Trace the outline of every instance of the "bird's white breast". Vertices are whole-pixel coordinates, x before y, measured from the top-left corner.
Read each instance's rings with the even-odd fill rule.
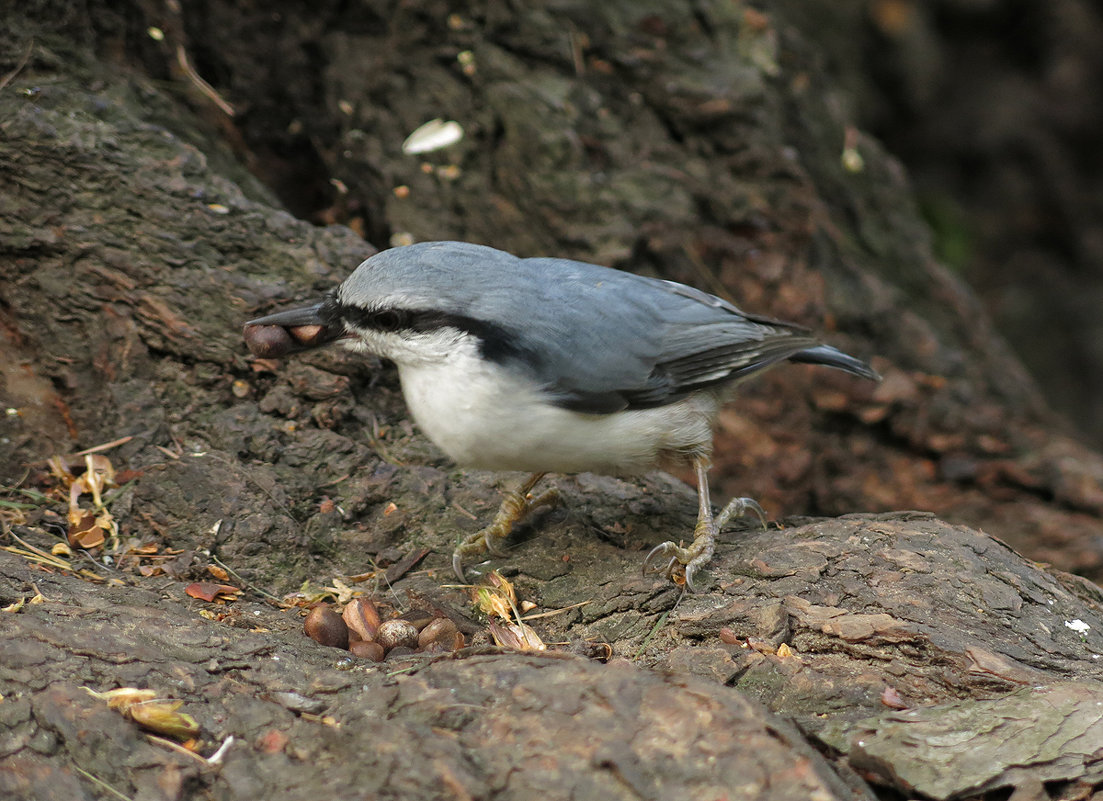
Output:
[[[438,359],[396,359],[405,399],[416,422],[437,445],[461,466],[498,470],[571,473],[584,472],[623,474],[643,472],[667,460],[707,454],[711,451],[711,425],[720,402],[710,393],[695,395],[664,407],[600,415],[580,413],[556,407],[533,381],[480,357],[475,340],[463,335],[438,352]]]

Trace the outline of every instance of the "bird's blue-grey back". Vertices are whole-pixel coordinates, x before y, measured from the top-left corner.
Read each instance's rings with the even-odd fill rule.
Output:
[[[584,411],[609,412],[624,408],[656,406],[703,387],[739,378],[785,359],[828,365],[871,378],[876,375],[862,362],[823,344],[800,327],[745,314],[724,300],[688,287],[582,262],[553,258],[520,258],[494,248],[458,242],[429,242],[380,252],[361,265],[340,288],[337,299],[341,306],[430,310],[469,323],[478,334],[502,345],[495,356],[529,372],[560,405]]]

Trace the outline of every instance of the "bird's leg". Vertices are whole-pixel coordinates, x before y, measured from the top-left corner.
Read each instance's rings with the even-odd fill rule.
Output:
[[[732,516],[740,517],[752,510],[760,519],[765,529],[766,523],[765,512],[755,500],[745,497],[732,499],[714,519],[712,511],[707,475],[709,464],[706,457],[696,457],[693,463],[698,485],[699,511],[693,541],[689,547],[681,547],[670,541],[662,543],[654,548],[644,560],[644,571],[661,573],[672,579],[680,572],[684,572],[685,584],[691,590],[696,589],[693,582],[694,576],[713,556],[718,533]]]
[[[550,506],[557,502],[559,494],[554,487],[535,497],[531,497],[532,490],[546,473],[534,473],[525,480],[520,487],[506,494],[493,522],[488,526],[464,538],[454,551],[452,562],[454,571],[461,581],[466,581],[463,565],[464,561],[470,557],[487,552],[496,555],[502,555],[496,548],[496,541],[501,540],[510,534],[515,524],[531,511],[542,506]]]

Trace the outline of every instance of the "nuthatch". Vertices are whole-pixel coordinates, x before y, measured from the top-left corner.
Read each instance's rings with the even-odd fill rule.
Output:
[[[692,544],[685,548],[668,541],[651,550],[644,567],[676,578],[680,571],[691,590],[695,574],[713,555],[717,533],[730,517],[753,512],[765,523],[764,510],[751,498],[735,498],[714,518],[707,480],[715,418],[739,381],[783,361],[825,365],[876,381],[880,376],[865,363],[819,341],[802,327],[742,312],[728,301],[678,283],[650,278],[587,263],[556,258],[520,258],[490,247],[458,242],[428,242],[382,251],[363,262],[338,288],[317,304],[256,319],[245,325],[245,340],[257,356],[280,356],[339,339],[354,350],[378,355],[396,363],[408,409],[427,436],[461,467],[532,473],[520,488],[507,496],[493,524],[463,540],[453,554],[453,566],[462,581],[464,559],[493,548],[531,508],[553,502],[554,490],[533,498],[529,493],[545,473],[639,474],[661,465],[693,464],[698,485],[699,513]]]

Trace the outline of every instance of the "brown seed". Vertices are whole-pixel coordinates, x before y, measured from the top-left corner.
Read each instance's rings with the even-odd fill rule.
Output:
[[[421,650],[425,653],[446,653],[459,650],[464,647],[465,642],[463,634],[458,631],[454,631],[447,635],[442,636],[427,643]]]
[[[379,662],[383,661],[385,654],[383,647],[378,642],[362,641],[357,641],[350,643],[350,652],[360,658],[368,659],[375,662]]]
[[[313,345],[325,336],[327,329],[321,325],[292,326],[288,330],[289,335],[304,345]]]
[[[276,357],[284,355],[296,345],[292,337],[284,327],[276,325],[249,325],[244,328],[243,337],[250,351],[257,357],[266,358]]]
[[[347,649],[349,644],[349,631],[347,626],[340,616],[334,610],[327,606],[315,606],[308,614],[304,622],[304,632],[315,641],[325,645],[338,648]]]
[[[357,635],[362,641],[373,641],[381,623],[377,609],[371,601],[365,598],[355,598],[346,605],[342,616],[349,629]]]
[[[396,658],[416,653],[414,649],[407,646],[401,645],[395,647],[387,652],[387,658]]]
[[[400,615],[401,619],[406,620],[413,624],[420,632],[423,629],[437,617],[430,612],[422,609],[412,609]]]
[[[427,648],[429,644],[438,641],[446,641],[450,644],[452,640],[452,633],[458,631],[453,621],[446,617],[438,617],[428,624],[420,633],[418,637],[418,646],[423,649]]]
[[[377,631],[375,639],[388,652],[397,647],[401,646],[409,648],[416,648],[418,641],[418,632],[416,627],[408,621],[401,619],[394,619],[382,623]]]

